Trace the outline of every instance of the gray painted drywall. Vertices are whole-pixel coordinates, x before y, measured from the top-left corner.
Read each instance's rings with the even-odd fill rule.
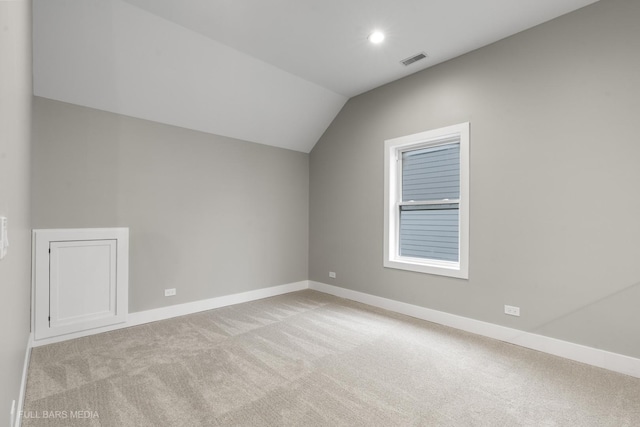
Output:
[[[9,246],[7,255],[0,263],[0,322],[1,327],[0,353],[0,424],[7,425],[13,399],[18,403],[20,382],[30,328],[30,268],[31,250],[29,201],[30,138],[32,89],[31,82],[31,2],[26,0],[0,2],[0,215],[8,218]]]
[[[349,100],[310,155],[310,279],[413,304],[640,358],[640,203],[640,142],[637,125],[640,109],[640,3],[636,0],[605,0],[453,60]],[[383,140],[468,121],[471,125],[470,280],[463,280],[383,268]],[[520,318],[503,315],[504,304],[522,307]],[[329,279],[328,271],[336,271],[337,279]]]
[[[34,108],[32,220],[34,228],[100,227],[121,226],[130,227],[130,311],[134,312],[305,280],[308,273],[308,154],[246,142],[35,97]],[[164,297],[164,288],[177,288],[176,297]]]

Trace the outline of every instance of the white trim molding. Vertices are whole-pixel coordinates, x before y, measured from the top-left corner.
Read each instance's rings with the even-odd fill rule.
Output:
[[[33,346],[33,333],[30,333],[27,342],[27,346],[26,346],[24,363],[22,373],[21,382],[18,401],[17,406],[14,406],[12,416],[12,425],[15,427],[21,427],[22,415],[26,393],[27,378],[28,374],[28,369],[30,362],[31,350]]]
[[[203,300],[169,306],[138,312],[129,313],[127,317],[126,322],[114,325],[106,326],[44,339],[40,339],[33,342],[33,347],[54,343],[124,328],[176,317],[242,303],[261,299],[297,291],[301,290],[308,289],[308,280],[298,282],[265,288]]]
[[[469,332],[535,350],[620,373],[640,378],[640,359],[540,335],[435,310],[368,294],[319,282],[309,281],[309,288],[321,292],[402,314]]]
[[[126,322],[128,310],[129,250],[129,229],[124,226],[114,228],[54,229],[32,229],[32,328],[34,339],[39,342],[45,339],[60,336],[66,336],[86,330],[95,330],[102,327],[116,325]],[[95,313],[74,313],[61,322],[57,315],[56,290],[54,276],[57,254],[61,245],[76,247],[83,245],[98,245],[109,250],[106,260],[109,272],[105,280],[109,282],[106,301],[99,299],[98,304],[102,308]]]
[[[612,371],[640,378],[640,359],[515,329],[389,299],[319,282],[305,280],[298,282],[203,300],[138,312],[130,313],[126,323],[36,341],[30,336],[25,361],[20,400],[24,397],[27,370],[31,348],[108,331],[167,319],[298,291],[306,289],[310,289],[402,314],[484,336]],[[17,407],[22,410],[22,399]],[[20,427],[17,420],[16,427]]]
[[[133,326],[190,314],[257,300],[280,295],[301,290],[308,289],[308,281],[305,281],[265,288],[198,301],[149,310],[140,312],[130,313],[127,326]]]
[[[470,123],[466,122],[437,129],[387,140],[384,143],[384,252],[383,267],[468,279],[469,249],[469,163]],[[446,206],[452,204],[457,205],[458,219],[458,239],[457,243],[458,253],[457,260],[441,260],[402,255],[400,248],[401,211],[403,206],[418,206],[437,205]],[[459,199],[425,200],[403,200],[403,153],[429,148],[450,146],[454,144],[459,146]]]

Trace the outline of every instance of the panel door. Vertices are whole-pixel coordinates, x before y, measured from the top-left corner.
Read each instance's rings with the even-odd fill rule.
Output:
[[[50,241],[49,300],[49,331],[54,334],[61,334],[89,329],[112,324],[117,317],[117,264],[116,260],[117,248],[117,240],[86,240],[82,241]]]

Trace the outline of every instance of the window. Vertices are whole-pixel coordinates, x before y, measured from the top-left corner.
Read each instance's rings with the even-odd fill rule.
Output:
[[[385,141],[385,204],[384,267],[394,268],[468,279],[468,209],[469,169],[469,122]]]

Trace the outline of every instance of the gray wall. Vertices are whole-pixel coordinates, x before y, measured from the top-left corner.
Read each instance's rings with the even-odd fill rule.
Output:
[[[30,265],[31,250],[29,203],[30,136],[32,88],[31,83],[31,43],[30,2],[25,0],[7,2],[0,0],[0,215],[8,218],[10,248],[6,256],[0,263],[0,323],[1,327],[0,344],[0,421],[5,426],[10,412],[12,400],[18,400],[20,381],[30,327]]]
[[[310,159],[310,279],[376,295],[640,358],[640,142],[638,124],[640,109],[640,3],[636,0],[603,0],[595,4],[466,55],[351,99],[313,150]],[[467,121],[471,122],[470,275],[468,281],[383,268],[383,140]],[[521,307],[520,318],[503,315],[504,303]],[[337,271],[337,279],[329,279],[328,271]]]
[[[133,312],[305,280],[308,273],[308,154],[235,140],[36,97],[34,107],[32,220],[34,228],[96,227],[130,226],[130,311]],[[177,288],[176,297],[164,297],[164,288]]]

